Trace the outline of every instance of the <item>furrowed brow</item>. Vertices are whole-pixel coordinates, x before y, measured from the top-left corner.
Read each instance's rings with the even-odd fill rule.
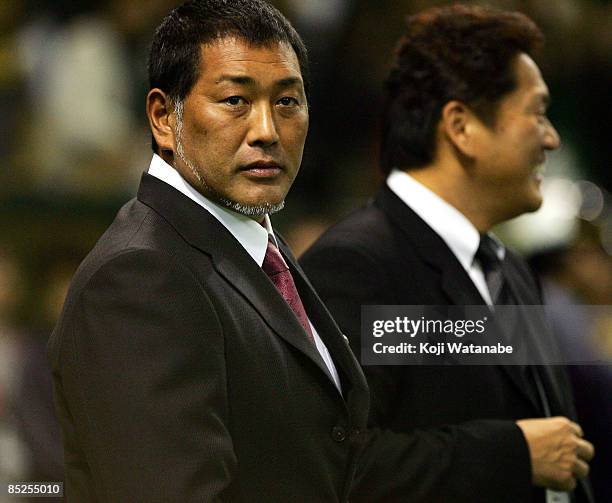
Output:
[[[275,86],[282,88],[294,86],[299,85],[297,86],[302,85],[302,80],[298,77],[289,77],[281,79],[275,83]]]
[[[235,75],[227,75],[223,74],[216,81],[217,84],[224,82],[231,82],[240,85],[255,85],[255,80],[249,76]]]
[[[219,84],[223,82],[230,82],[235,84],[248,86],[252,86],[256,85],[256,81],[252,77],[241,75],[236,75],[224,74],[217,79],[215,83]],[[275,82],[273,86],[280,88],[284,88],[303,85],[301,78],[297,77],[286,77]]]

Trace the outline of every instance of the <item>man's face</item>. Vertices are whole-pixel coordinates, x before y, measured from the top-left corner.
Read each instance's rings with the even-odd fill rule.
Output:
[[[254,47],[239,38],[227,37],[202,46],[199,78],[184,100],[182,112],[178,111],[175,135],[174,166],[203,195],[229,208],[257,219],[282,208],[285,197],[299,170],[308,126],[308,109],[299,64],[293,48],[283,43],[273,43],[269,46]]]
[[[517,84],[516,89],[500,101],[495,124],[492,128],[483,127],[479,142],[476,167],[474,175],[479,186],[489,201],[493,215],[497,221],[502,221],[539,208],[542,202],[540,187],[546,151],[559,148],[559,136],[545,115],[549,99],[548,89],[534,61],[525,54],[520,54],[513,63]]]

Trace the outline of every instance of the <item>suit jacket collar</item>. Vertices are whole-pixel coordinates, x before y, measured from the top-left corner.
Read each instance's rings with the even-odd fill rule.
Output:
[[[471,267],[480,242],[480,233],[464,214],[430,189],[405,172],[394,168],[387,178],[386,185],[433,230],[442,238],[466,270]]]
[[[460,305],[475,305],[486,304],[466,271],[441,237],[392,191],[388,186],[384,185],[375,197],[374,204],[382,210],[396,227],[402,230],[404,237],[411,242],[411,247],[420,257],[423,261],[431,266],[441,274],[441,281],[442,289],[449,299],[449,303]]]
[[[222,206],[203,196],[186,181],[177,170],[167,163],[158,155],[154,154],[147,173],[165,182],[208,211],[230,231],[257,263],[261,267],[265,257],[269,237],[264,229],[273,235],[269,216],[265,215],[264,223],[260,225],[247,217],[234,212]]]
[[[144,172],[138,194],[136,198],[160,215],[192,246],[211,257],[214,267],[259,313],[276,334],[305,355],[328,376],[329,384],[335,388],[328,370],[315,346],[310,342],[306,333],[289,306],[280,295],[272,282],[235,238],[220,222],[194,202],[164,182]],[[310,286],[285,246],[280,249],[290,265],[303,302],[308,313],[317,324],[317,331],[328,347],[332,356],[352,379],[351,386],[356,383],[354,374],[347,362],[346,350],[341,353],[333,342],[334,337],[341,340],[341,334],[326,334],[332,327],[319,312],[324,308],[316,295],[310,295]]]

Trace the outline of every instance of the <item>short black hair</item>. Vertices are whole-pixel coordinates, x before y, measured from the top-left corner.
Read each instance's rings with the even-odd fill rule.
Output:
[[[518,53],[532,54],[543,42],[543,35],[535,23],[523,14],[484,7],[457,5],[428,9],[407,19],[407,30],[399,42],[394,63],[385,84],[385,99],[382,118],[381,167],[386,174],[394,167],[415,169],[431,163],[435,155],[436,129],[444,105],[454,99],[468,105],[484,123],[490,126],[495,124],[497,110],[500,99],[515,89],[517,85],[512,64]]]
[[[307,96],[309,89],[309,74],[307,50],[299,35],[287,19],[274,7],[262,0],[191,0],[177,7],[165,17],[155,32],[150,50],[148,63],[149,89],[158,88],[165,92],[173,101],[182,101],[189,93],[199,76],[201,45],[228,36],[235,36],[255,46],[262,46],[273,43],[283,42],[291,46],[296,54]],[[158,152],[158,147],[153,137],[152,146],[154,152]]]

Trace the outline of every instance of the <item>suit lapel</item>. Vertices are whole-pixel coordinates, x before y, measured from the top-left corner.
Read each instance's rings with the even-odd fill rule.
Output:
[[[530,351],[536,352],[536,360],[548,358],[558,361],[562,360],[553,336],[545,319],[544,311],[537,313],[534,307],[534,312],[524,313],[522,317],[525,321]],[[546,396],[553,414],[560,413],[566,414],[573,409],[573,405],[562,392],[559,383],[561,376],[557,375],[556,368],[550,365],[539,365],[538,371],[546,392]],[[520,302],[516,309],[521,309],[525,306],[537,306],[541,304],[541,300],[534,291],[535,285],[531,285],[522,280],[523,276],[509,257],[504,263],[504,276],[514,298]]]
[[[348,342],[333,319],[293,256],[289,251],[285,243],[281,241],[279,245],[289,266],[306,311],[310,319],[315,326],[319,335],[328,349],[340,374],[346,376],[343,380],[343,392],[349,407],[355,415],[368,410],[368,405],[367,385],[358,363],[349,347]],[[362,420],[366,420],[365,413]]]
[[[233,248],[241,253],[231,253],[227,250],[213,262],[219,273],[241,293],[244,297],[259,313],[275,333],[291,345],[306,355],[311,360],[331,379],[328,369],[315,346],[310,340],[304,329],[289,306],[266,275],[243,249],[235,246]]]
[[[439,274],[441,287],[450,305],[486,305],[485,301],[464,268],[442,238],[430,227],[385,184],[380,190],[376,197],[374,202],[401,231],[409,247],[415,251],[423,261]],[[507,365],[498,365],[499,369],[506,374],[517,390],[537,410],[541,409],[532,394],[519,366]],[[439,298],[430,302],[432,304],[440,303]]]
[[[164,182],[144,172],[138,194],[138,199],[166,219],[182,237],[194,247],[211,257],[215,268],[222,277],[249,302],[277,335],[305,355],[329,377],[329,372],[317,349],[309,340],[305,331],[288,305],[270,280],[229,231],[207,211]]]
[[[464,305],[481,305],[486,303],[461,264],[440,236],[434,231],[408,206],[384,184],[373,203],[379,206],[396,227],[401,230],[411,249],[415,251],[423,261],[433,268],[440,276],[440,282],[443,292],[448,298],[449,304]]]

